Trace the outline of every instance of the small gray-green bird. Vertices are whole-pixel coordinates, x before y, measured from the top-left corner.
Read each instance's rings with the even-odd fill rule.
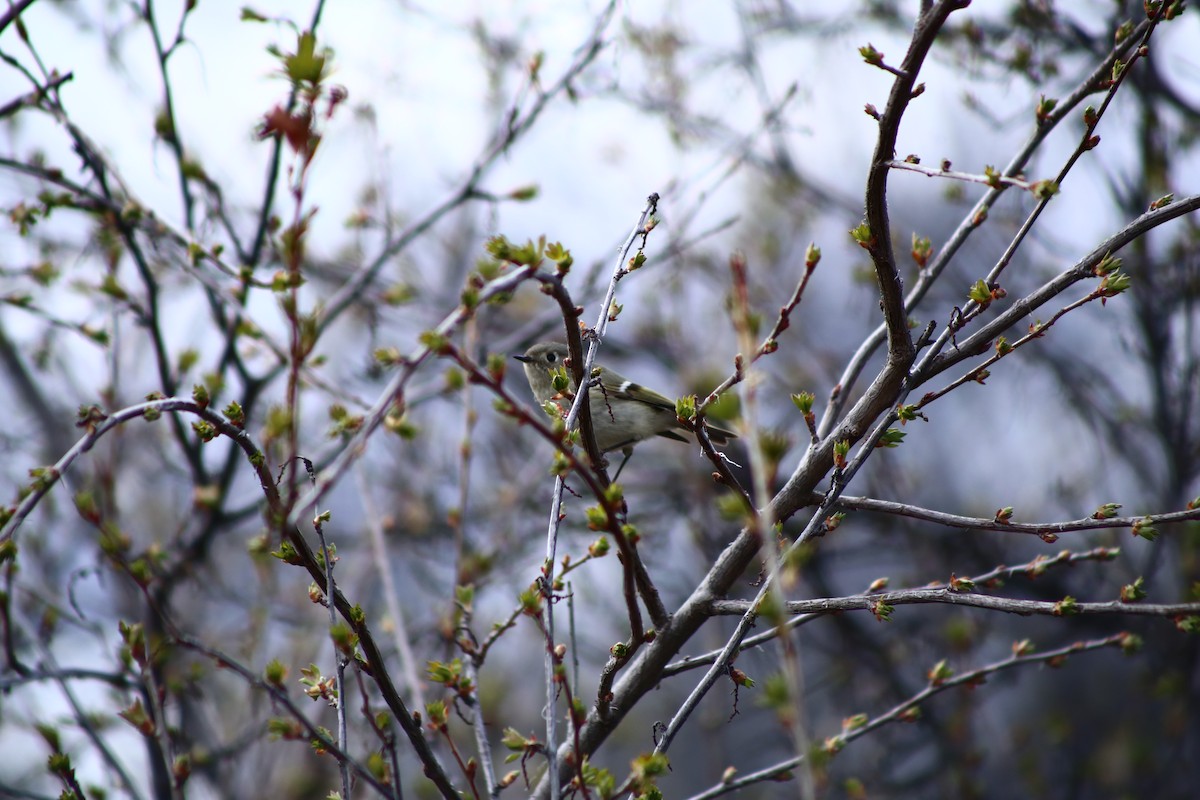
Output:
[[[604,452],[621,449],[627,461],[635,444],[656,435],[684,442],[689,440],[675,431],[688,429],[679,422],[673,401],[626,378],[613,370],[599,365],[599,385],[590,388],[589,399],[593,429],[599,449]],[[569,355],[568,346],[555,342],[541,342],[532,346],[522,355],[515,356],[522,364],[531,389],[538,402],[543,405],[562,395],[553,386],[553,376],[564,364]],[[707,425],[710,439],[716,444],[724,445],[737,435],[723,428]],[[568,393],[575,395],[576,384],[571,370],[567,369]]]

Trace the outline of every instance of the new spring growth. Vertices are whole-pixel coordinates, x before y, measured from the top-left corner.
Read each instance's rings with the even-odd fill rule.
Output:
[[[840,440],[835,442],[834,447],[834,455],[835,465],[839,470],[845,468],[847,464],[847,458],[850,448],[850,442],[847,440]]]
[[[1159,531],[1154,527],[1152,518],[1148,517],[1135,521],[1132,526],[1131,531],[1132,535],[1140,537],[1150,541],[1155,541],[1159,535]]]
[[[920,237],[914,232],[912,235],[912,241],[911,256],[918,267],[923,268],[925,267],[932,253],[932,244],[930,239],[926,237]]]
[[[888,428],[880,438],[876,444],[876,448],[893,448],[898,447],[906,436],[906,432],[893,428]]]
[[[585,513],[587,520],[589,530],[599,531],[607,529],[608,525],[608,512],[601,506],[591,506],[586,509]]]
[[[1148,208],[1149,211],[1155,211],[1165,207],[1174,201],[1174,195],[1169,193],[1157,199],[1150,204]]]
[[[498,236],[490,238],[485,245],[485,251],[494,258],[518,266],[523,266],[539,263],[546,254],[547,248],[545,237],[540,237],[536,244],[531,240],[520,246],[514,245],[503,236]]]
[[[1102,304],[1106,304],[1107,299],[1115,296],[1127,290],[1132,284],[1132,280],[1128,275],[1117,270],[1106,275],[1101,279],[1100,284],[1097,290],[1101,297]]]
[[[527,589],[518,594],[518,600],[522,613],[531,617],[535,617],[540,616],[542,607],[542,595],[537,585],[533,584]]]
[[[1140,575],[1133,583],[1124,585],[1120,591],[1120,599],[1122,603],[1131,603],[1140,601],[1146,597],[1144,578]]]
[[[208,442],[215,438],[219,432],[212,424],[204,420],[197,420],[192,423],[192,427],[202,441]]]
[[[680,420],[689,422],[694,421],[696,414],[696,395],[687,395],[676,400],[675,408],[677,416]]]
[[[801,412],[811,436],[815,441],[817,434],[815,425],[816,421],[813,409],[815,401],[815,395],[811,392],[803,392],[790,395],[792,401]]]
[[[599,558],[603,557],[609,553],[611,546],[607,537],[602,536],[595,540],[588,548],[589,555],[593,558]]]
[[[874,247],[876,242],[866,221],[864,221],[849,232],[854,241],[861,247],[865,249],[870,249]]]
[[[880,67],[883,65],[883,60],[884,54],[876,49],[872,44],[868,43],[867,45],[858,48],[858,52],[865,62],[873,66]]]
[[[77,412],[76,421],[75,425],[79,428],[85,429],[89,436],[95,434],[98,425],[107,419],[107,415],[103,413],[99,406],[94,404],[88,405],[80,405]]]
[[[889,622],[894,609],[892,605],[886,603],[881,600],[874,600],[869,607],[870,612],[874,615],[877,621],[882,622]]]
[[[1037,200],[1047,200],[1060,192],[1059,184],[1052,180],[1039,180],[1030,185],[1029,190]]]
[[[940,686],[953,677],[954,673],[952,668],[948,665],[947,661],[943,659],[934,665],[927,674],[931,686]]]
[[[507,361],[503,355],[494,353],[489,353],[486,360],[486,369],[490,377],[497,383],[501,382],[505,374]]]
[[[968,296],[970,300],[978,304],[981,308],[985,309],[995,300],[1004,298],[1007,294],[1005,290],[998,286],[989,286],[983,279],[979,279],[976,283],[971,286],[968,292]]]
[[[565,367],[559,367],[553,371],[551,379],[554,390],[559,394],[567,394],[570,384],[570,380],[567,374]]]
[[[509,191],[507,198],[519,202],[524,202],[532,200],[538,196],[539,188],[536,184],[525,185]]]
[[[235,401],[231,401],[223,410],[222,412],[232,426],[239,428],[243,428],[245,423],[245,416],[244,411],[240,405]]]
[[[1035,114],[1038,123],[1041,124],[1046,122],[1058,104],[1058,100],[1053,98],[1048,98],[1042,94],[1036,107]]]
[[[857,729],[861,728],[867,724],[869,720],[869,716],[865,713],[861,713],[844,719],[842,723],[843,732],[847,733]]]
[[[513,753],[506,757],[506,764],[521,757],[522,753],[537,751],[540,745],[536,737],[532,736],[527,738],[514,728],[505,728],[501,742],[504,747]]]
[[[952,573],[947,585],[948,590],[955,593],[970,592],[974,590],[975,586],[975,582],[967,578],[961,578]]]
[[[1052,612],[1054,616],[1070,616],[1078,613],[1078,601],[1073,597],[1068,595],[1055,604]]]
[[[573,263],[573,258],[569,250],[565,249],[560,242],[554,242],[547,245],[545,252],[546,257],[555,263],[559,277],[565,276],[569,271]]]

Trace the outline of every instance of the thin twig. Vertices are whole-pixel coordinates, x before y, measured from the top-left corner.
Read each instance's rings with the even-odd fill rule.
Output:
[[[1000,173],[1001,177],[1012,178],[1022,173],[1046,139],[1069,114],[1094,93],[1099,82],[1110,73],[1114,62],[1134,46],[1134,41],[1148,29],[1150,21],[1142,21],[1125,41],[1117,43],[1101,62],[1038,124]],[[1008,185],[1002,180],[999,185],[991,187],[962,219],[945,244],[921,273],[905,299],[905,308],[910,314],[924,298],[974,231],[979,228]],[[848,362],[834,390],[818,427],[819,436],[826,437],[840,418],[854,386],[872,356],[885,339],[887,328],[882,323],[862,343]]]
[[[889,723],[913,719],[921,704],[936,695],[957,687],[971,687],[983,682],[989,675],[1024,665],[1057,664],[1072,655],[1112,647],[1127,648],[1131,646],[1131,637],[1124,632],[1104,639],[1077,643],[1040,654],[1015,654],[1009,658],[951,678],[934,680],[926,687],[880,716],[865,721],[860,718],[853,718],[855,727],[843,729],[842,733],[826,740],[825,752],[831,755],[849,743],[866,735]],[[768,768],[731,779],[693,796],[688,800],[710,800],[755,784],[786,779],[796,767],[806,760],[806,756],[799,756],[776,764]]]
[[[404,676],[414,708],[424,709],[426,704],[422,682],[418,675],[416,658],[412,648],[405,618],[400,605],[393,575],[392,564],[388,556],[380,515],[367,480],[367,473],[361,462],[355,467],[355,476],[375,566],[381,583],[383,597],[394,631],[394,641],[400,664],[400,672]]]

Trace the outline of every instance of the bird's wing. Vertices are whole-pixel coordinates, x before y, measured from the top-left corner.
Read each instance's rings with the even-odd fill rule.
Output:
[[[636,400],[675,415],[676,409],[675,402],[647,388],[622,377],[617,381],[603,381],[601,389],[606,397]],[[706,426],[714,443],[723,445],[738,436],[733,432],[707,421]],[[671,431],[666,431],[657,435],[684,441],[690,441]]]
[[[603,381],[600,388],[607,397],[639,401],[658,408],[669,411],[674,414],[676,406],[675,402],[635,382],[623,378],[618,382]]]

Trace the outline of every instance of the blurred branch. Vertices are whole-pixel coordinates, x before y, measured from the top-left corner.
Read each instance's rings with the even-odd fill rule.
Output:
[[[936,177],[968,183],[975,183],[997,188],[1002,185],[1028,191],[1033,188],[1034,182],[1020,177],[998,174],[994,176],[986,174],[978,174],[952,170],[945,164],[938,168],[928,167],[913,161],[900,161],[892,159],[884,163],[887,167],[894,170],[915,172],[930,177]]]
[[[612,649],[612,655],[601,672],[596,709],[604,707],[612,677],[642,645],[646,637],[636,595],[638,585],[656,626],[663,624],[669,618],[624,526],[624,501],[622,495],[609,492],[610,484],[593,430],[589,401],[593,364],[610,320],[615,318],[614,302],[617,285],[624,276],[639,266],[648,235],[655,226],[659,195],[652,192],[618,255],[605,296],[601,302],[595,326],[588,334],[589,345],[585,353],[576,322],[578,315],[560,279],[550,286],[561,305],[577,390],[564,420],[565,431],[569,432],[579,423],[583,431],[585,447],[597,478],[584,476],[604,512],[607,524],[621,553],[625,601],[630,625],[630,637],[623,647]],[[546,645],[545,660],[547,785],[551,797],[559,797],[559,782],[569,777],[560,774],[557,762],[556,701],[562,685],[555,669],[561,658],[556,650],[553,614],[554,598],[553,573],[561,515],[562,494],[565,487],[564,474],[556,474],[551,500],[541,584],[544,600],[542,622]],[[574,704],[570,703],[574,749],[579,747],[579,722],[575,719]],[[630,251],[640,236],[637,255],[627,263]],[[577,759],[576,764],[582,782],[582,761]]]
[[[999,174],[1000,179],[1014,179],[1020,175],[1052,131],[1087,98],[1095,93],[1097,87],[1111,72],[1116,61],[1130,50],[1138,39],[1150,30],[1150,20],[1143,20],[1129,36],[1114,45],[1103,60],[1043,118],[1039,119],[1033,131]],[[905,298],[905,310],[910,313],[919,305],[971,235],[986,221],[989,212],[1010,185],[999,179],[998,185],[991,186],[962,219],[946,243],[919,274],[917,280]],[[885,339],[887,328],[881,323],[860,345],[844,369],[818,427],[819,435],[826,436],[838,420],[851,392],[871,356]],[[894,161],[895,153],[884,154],[889,163]]]
[[[1054,556],[1048,557],[1039,556],[1031,561],[1019,565],[998,567],[985,573],[973,576],[969,580],[977,585],[989,585],[1019,577],[1033,579],[1053,569],[1091,561],[1105,562],[1113,560],[1119,553],[1119,549],[1099,547],[1085,552],[1061,551]],[[777,638],[785,632],[836,612],[810,611],[797,614],[784,622],[754,636],[746,637],[739,645],[737,654]],[[713,664],[722,653],[719,649],[697,656],[688,656],[665,667],[661,674],[665,678],[709,664]],[[876,598],[887,583],[887,579],[881,578],[859,596]],[[943,588],[950,587],[948,582]]]
[[[382,655],[359,609],[349,603],[340,590],[327,585],[326,575],[317,558],[294,523],[287,519],[281,497],[260,450],[244,430],[192,400],[167,398],[147,402],[87,420],[88,432],[53,466],[40,471],[22,500],[0,528],[0,542],[12,538],[24,519],[80,455],[90,449],[99,438],[128,421],[144,417],[147,412],[156,413],[184,412],[198,417],[209,425],[213,430],[231,438],[244,452],[254,468],[267,500],[269,512],[278,523],[282,535],[294,550],[287,561],[305,569],[357,636],[369,672],[425,768],[425,773],[445,798],[456,798],[457,794],[425,738],[420,724],[409,710],[392,683]],[[316,499],[296,505],[291,513],[296,516]],[[160,611],[164,622],[168,618]],[[205,647],[197,641],[195,647]]]
[[[17,20],[24,11],[36,1],[34,0],[15,0],[15,2],[11,2],[9,6],[0,16],[0,32],[7,28],[10,24]]]
[[[461,184],[451,195],[410,225],[395,239],[387,243],[371,263],[355,274],[329,298],[318,325],[318,333],[324,331],[351,305],[359,299],[383,268],[412,242],[431,228],[448,213],[481,194],[480,183],[496,161],[507,152],[509,147],[529,130],[554,98],[569,91],[572,84],[600,53],[604,44],[603,36],[616,10],[616,0],[611,0],[598,16],[589,38],[580,48],[574,60],[551,87],[539,93],[530,108],[523,113],[517,106],[510,110],[505,124],[478,158]]]
[[[1012,522],[1007,516],[1003,519],[994,518],[968,517],[919,507],[911,504],[861,497],[850,497],[843,495],[836,504],[839,508],[888,514],[927,521],[953,528],[1017,533],[1038,536],[1053,542],[1057,534],[1111,528],[1131,528],[1140,524],[1168,524],[1200,520],[1200,507],[1182,511],[1127,517],[1113,517],[1093,516],[1079,520],[1037,523]]]
[[[82,702],[72,686],[74,679],[71,670],[60,667],[53,648],[46,639],[38,635],[24,637],[34,642],[40,653],[39,666],[56,684],[70,710],[70,718],[95,750],[101,763],[124,783],[132,800],[143,800],[143,795],[139,790],[140,783],[134,782],[130,772],[119,756],[122,750],[110,744],[104,737],[110,733],[104,718],[98,719]],[[12,615],[17,612],[11,603],[5,603],[6,634],[12,635],[11,627],[17,622]],[[129,687],[139,698],[144,696],[142,686],[135,684]],[[67,775],[73,783],[74,779],[73,772]],[[119,684],[112,682],[113,687],[118,688]],[[22,628],[31,628],[27,623]],[[153,759],[153,747],[150,751]]]
[[[778,337],[791,326],[791,314],[802,300],[811,278],[820,259],[820,250],[811,244],[807,251],[804,271],[790,297],[781,307],[771,330],[756,348],[750,340],[749,347],[741,346],[742,351],[752,351],[748,363],[741,352],[734,359],[734,372],[708,394],[697,409],[697,419],[702,419],[705,410],[718,400],[723,393],[744,380],[746,369],[764,356],[772,354],[778,349]],[[742,257],[734,255],[731,259],[731,264]]]
[[[834,444],[851,445],[864,439],[857,454],[825,499],[831,501],[896,417],[889,408],[925,376],[919,372],[906,382],[912,350],[886,223],[884,179],[900,114],[915,90],[911,84],[938,27],[960,3],[937,4],[929,16],[921,21],[893,92],[892,103],[881,119],[881,136],[868,193],[868,224],[872,240],[869,246],[878,273],[882,284],[887,331],[896,334],[892,341],[893,355],[868,389],[849,411],[835,434],[830,422],[772,502],[773,519],[784,520],[806,503],[811,491],[834,463]],[[711,598],[723,595],[758,552],[758,542],[751,532],[744,530],[719,557],[700,585],[674,615],[671,622],[628,668],[614,689],[614,699],[602,715],[594,710],[581,736],[585,752],[592,752],[638,698],[656,683],[671,654],[684,644],[707,616],[705,610]],[[817,532],[827,511],[823,504],[801,536],[801,541]],[[730,639],[721,658],[728,658],[745,631],[742,624]],[[697,689],[700,697],[716,674],[713,670]],[[545,784],[539,786],[539,796],[545,796]],[[1093,261],[1113,248],[1107,246]]]
[[[23,672],[13,676],[0,676],[0,692],[9,692],[16,688],[29,683],[48,681],[62,682],[67,681],[92,680],[108,684],[114,688],[127,690],[137,688],[137,684],[122,674],[82,668],[42,668],[36,670]]]
[[[0,362],[14,385],[11,402],[15,405],[19,400],[37,421],[44,446],[41,451],[43,460],[48,460],[69,447],[71,441],[62,428],[62,422],[56,414],[59,410],[32,375],[21,354],[7,335],[4,325],[0,324]],[[9,413],[16,413],[16,409],[10,406]]]
[[[380,513],[368,484],[366,471],[361,464],[356,465],[355,476],[366,528],[371,545],[374,564],[378,574],[385,606],[394,629],[394,641],[400,664],[400,671],[407,685],[414,707],[423,709],[426,704],[422,682],[418,673],[417,660],[412,648],[403,610],[400,605],[390,561],[388,557]]]
[[[482,661],[482,653],[477,649],[473,652],[467,653],[463,663],[466,677],[473,689],[473,694],[466,701],[472,710],[471,724],[476,750],[483,773],[487,797],[491,800],[498,798],[501,788],[495,771],[486,724],[483,714],[483,704],[479,694],[480,681],[478,669]],[[470,610],[463,609],[463,628],[470,625]]]
[[[271,231],[275,196],[279,182],[279,172],[282,161],[284,141],[282,137],[274,137],[271,153],[268,159],[267,173],[264,181],[262,199],[258,205],[258,218],[255,228],[254,239],[249,252],[245,251],[238,239],[234,238],[241,260],[250,265],[257,265],[262,262],[264,249],[267,245],[268,235]],[[317,0],[314,6],[308,32],[316,34],[325,5],[325,0]],[[289,94],[285,108],[289,114],[294,108],[299,93],[294,85]]]
[[[184,26],[188,15],[195,5],[185,4],[181,13],[175,40],[169,48],[164,48],[163,41],[156,22],[154,0],[144,0],[140,12],[143,20],[149,29],[154,48],[161,83],[162,99],[162,108],[156,121],[157,132],[171,150],[175,164],[185,227],[191,233],[195,228],[195,205],[191,190],[190,181],[174,104],[172,84],[168,72],[168,62],[176,44],[183,39]]]
[[[5,119],[23,108],[37,107],[44,99],[46,94],[57,89],[64,84],[74,79],[74,72],[67,72],[63,74],[54,74],[47,80],[46,84],[1,106],[0,107],[0,119]]]
[[[850,722],[841,733],[826,740],[822,752],[831,756],[854,740],[861,738],[890,723],[911,721],[919,718],[920,705],[934,696],[958,687],[973,687],[985,682],[988,676],[1006,670],[1027,665],[1051,664],[1058,665],[1072,655],[1112,647],[1127,649],[1132,646],[1130,634],[1122,633],[1102,639],[1077,643],[1040,654],[1014,653],[1011,657],[953,677],[932,679],[929,686],[878,717],[868,720],[864,715],[848,718]],[[738,777],[733,777],[719,785],[693,796],[688,800],[709,800],[755,784],[790,779],[793,770],[805,760],[805,755],[778,763],[771,767]]]
[[[315,505],[339,482],[346,470],[363,455],[366,440],[371,437],[391,411],[398,406],[403,407],[407,386],[421,365],[433,357],[448,344],[448,337],[475,313],[475,308],[498,294],[510,292],[530,278],[536,269],[536,265],[526,265],[499,276],[479,289],[477,302],[471,306],[460,305],[453,310],[434,328],[423,335],[423,343],[415,349],[411,355],[398,357],[396,373],[379,394],[379,398],[364,416],[361,426],[341,446],[341,450],[326,468],[321,471],[313,488],[300,498],[289,516],[288,525],[299,524],[303,509]]]
[[[182,647],[202,655],[216,665],[231,672],[240,678],[250,687],[269,696],[273,704],[284,709],[303,731],[304,737],[310,741],[319,742],[322,748],[330,753],[342,768],[353,770],[357,779],[370,786],[383,797],[394,796],[391,788],[380,782],[364,764],[351,756],[335,741],[331,740],[321,728],[309,721],[308,716],[294,703],[283,687],[269,682],[228,654],[185,633],[159,608],[159,612],[169,631],[172,641]],[[337,700],[341,703],[345,700],[344,695]]]
[[[924,604],[960,605],[1027,616],[1034,615],[1060,617],[1078,615],[1102,615],[1180,617],[1200,615],[1200,603],[1155,604],[1129,603],[1118,600],[1103,602],[1064,602],[1035,601],[967,593],[949,588],[909,589],[872,595],[787,601],[786,610],[793,614],[828,614],[854,610],[869,610],[882,617],[882,609],[901,605]],[[712,613],[719,616],[746,614],[752,607],[749,601],[721,600],[712,602],[710,608]]]
[[[1104,259],[1158,226],[1200,209],[1200,194],[1174,200],[1164,206],[1148,211],[1103,241],[1071,267],[1029,294],[1011,303],[1009,307],[987,322],[963,342],[956,343],[952,351],[940,352],[948,338],[947,332],[913,369],[912,384],[919,386],[931,377],[968,358],[976,356],[986,351],[996,337],[1077,282],[1096,277],[1093,268]]]

